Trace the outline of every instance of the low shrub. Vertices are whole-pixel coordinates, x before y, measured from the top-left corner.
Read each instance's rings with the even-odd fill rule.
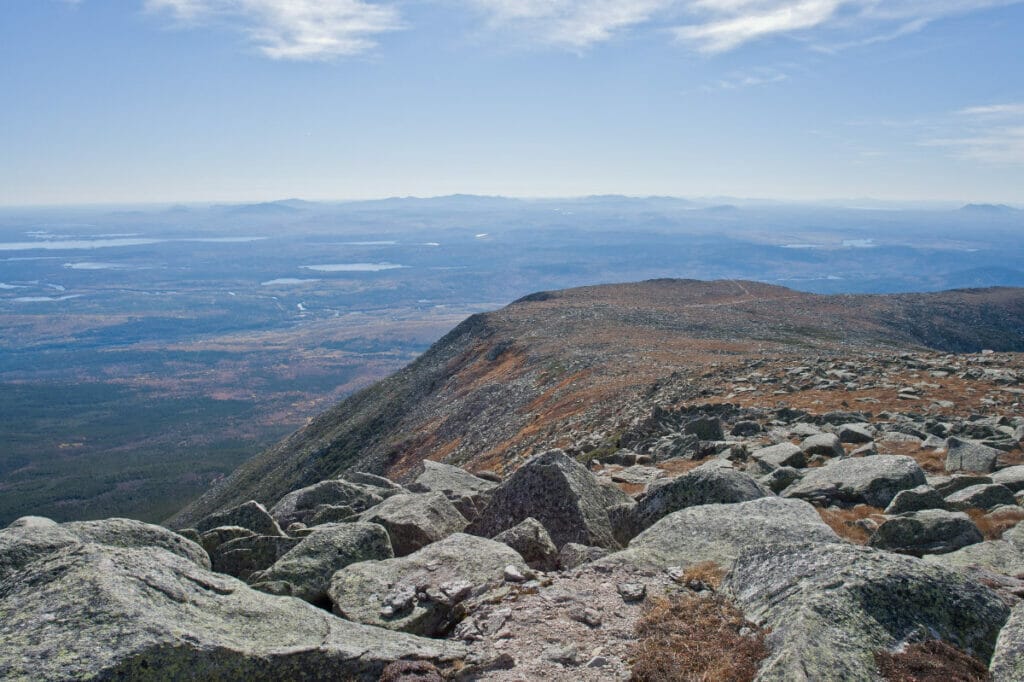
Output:
[[[888,682],[985,682],[990,679],[986,666],[982,663],[956,647],[940,640],[933,640],[909,645],[902,651],[896,653],[886,652],[879,652],[875,654],[876,663],[884,679]]]

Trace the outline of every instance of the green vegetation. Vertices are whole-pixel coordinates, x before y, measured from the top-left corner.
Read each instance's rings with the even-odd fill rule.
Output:
[[[213,480],[230,472],[241,462],[288,431],[290,427],[269,427],[247,436],[232,427],[255,421],[253,404],[245,401],[163,397],[157,392],[99,383],[10,385],[0,384],[0,482],[0,526],[28,512],[63,520],[121,515],[151,521],[163,520],[206,489]]]

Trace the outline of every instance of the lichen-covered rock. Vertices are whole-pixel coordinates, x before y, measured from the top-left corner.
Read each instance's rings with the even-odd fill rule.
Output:
[[[840,538],[826,525],[813,507],[804,501],[766,497],[735,504],[694,506],[671,514],[663,518],[633,539],[625,550],[609,555],[603,562],[663,568],[710,561],[726,567],[746,548],[767,542],[787,541],[840,542]]]
[[[965,547],[952,553],[925,557],[926,561],[939,564],[951,568],[962,568],[979,567],[993,572],[1015,577],[1024,574],[1024,526],[1019,525],[1004,532],[1001,539],[982,542]]]
[[[424,493],[429,492],[443,493],[469,521],[475,519],[486,505],[492,490],[498,485],[494,482],[480,478],[458,467],[427,460],[423,464],[424,470],[408,488],[412,492]]]
[[[363,472],[353,471],[349,471],[341,474],[339,478],[371,489],[376,494],[384,498],[399,494],[403,494],[411,492],[401,485],[390,480],[385,477]]]
[[[902,514],[889,519],[879,526],[867,544],[876,548],[916,556],[949,553],[970,545],[982,542],[984,538],[970,517],[961,512],[952,512],[935,509],[929,509]]]
[[[560,450],[553,450],[530,458],[509,478],[494,490],[490,501],[479,517],[468,527],[467,532],[487,537],[492,537],[530,517],[534,518],[544,525],[556,546],[560,547],[568,542],[614,548],[619,548],[613,535],[606,509],[606,493],[591,472]]]
[[[991,481],[1005,486],[1015,493],[1024,490],[1024,465],[1018,465],[1005,468],[995,472],[991,476]]]
[[[249,529],[238,526],[226,526],[211,529],[203,533],[200,537],[200,544],[211,557],[220,545],[235,539],[246,537],[256,537],[255,533]]]
[[[247,581],[253,572],[265,570],[298,544],[302,539],[289,537],[248,535],[229,540],[220,544],[209,553],[213,570]]]
[[[270,510],[271,515],[281,526],[286,527],[294,522],[308,523],[320,505],[348,505],[359,513],[379,503],[384,499],[367,487],[342,480],[327,480],[289,493],[280,499]]]
[[[115,518],[94,521],[74,522],[59,524],[47,518],[29,516],[18,519],[0,532],[0,580],[30,563],[60,549],[81,543],[95,543],[126,548],[141,547],[159,547],[184,558],[203,568],[210,569],[210,560],[206,552],[197,544],[163,527],[135,520]]]
[[[606,548],[584,545],[577,543],[566,543],[560,550],[558,558],[558,565],[561,570],[571,570],[591,562],[597,561],[609,555],[609,551]]]
[[[734,469],[726,463],[712,461],[652,490],[639,500],[635,513],[638,529],[645,529],[670,513],[689,507],[710,504],[727,504],[743,502],[768,496],[773,494],[748,475]]]
[[[989,668],[992,682],[1019,682],[1024,679],[1024,601],[1014,607],[1008,620],[999,634]]]
[[[0,581],[27,565],[60,549],[80,542],[78,536],[50,519],[42,517],[26,516],[16,520],[0,532]]]
[[[210,569],[210,560],[206,552],[193,542],[166,528],[132,519],[115,518],[98,520],[63,523],[63,527],[76,535],[80,541],[127,548],[158,547],[183,557],[203,568]]]
[[[993,482],[992,477],[987,475],[965,474],[957,474],[949,477],[936,477],[931,484],[944,498],[956,492],[975,485],[988,484]]]
[[[493,538],[495,541],[504,543],[516,551],[526,562],[532,568],[543,571],[550,571],[558,568],[558,551],[545,528],[541,523],[531,517],[511,528],[500,533]]]
[[[252,573],[249,580],[253,587],[272,594],[293,596],[318,605],[326,601],[331,578],[336,571],[350,564],[362,561],[387,559],[395,557],[386,529],[376,524],[358,523],[328,524],[319,526],[266,570]]]
[[[839,426],[837,430],[837,435],[841,443],[864,444],[872,442],[874,438],[871,428],[868,424],[862,423],[850,423]]]
[[[946,497],[945,501],[950,508],[961,510],[974,509],[983,509],[988,510],[1000,505],[1016,505],[1016,500],[1012,491],[1003,485],[992,483],[994,484],[980,484],[963,489]]]
[[[284,535],[279,525],[261,503],[250,501],[224,511],[215,513],[208,516],[196,523],[195,528],[200,535],[212,529],[219,527],[235,526],[249,529],[258,535]]]
[[[773,492],[777,494],[802,478],[803,474],[801,471],[793,467],[785,466],[773,470],[769,473],[757,479],[760,484]]]
[[[806,466],[806,456],[800,447],[792,443],[786,442],[759,449],[751,453],[750,458],[762,473],[768,473],[780,467],[788,467],[801,468]]]
[[[702,441],[720,441],[724,439],[724,435],[721,422],[719,418],[705,416],[692,420],[685,425],[683,429],[683,433],[689,435],[694,435]]]
[[[839,437],[834,434],[828,433],[823,433],[810,436],[802,441],[800,448],[806,455],[821,455],[827,457],[842,457],[845,453],[840,441]]]
[[[995,468],[1000,451],[977,442],[951,437],[946,440],[947,454],[945,467],[947,471],[993,472]]]
[[[821,680],[874,682],[880,678],[873,654],[890,649],[909,638],[941,638],[985,661],[990,657],[999,631],[1010,611],[996,593],[957,571],[947,570],[911,557],[843,543],[821,544],[767,545],[746,551],[735,562],[722,587],[752,621],[771,629],[766,641],[771,652],[760,669],[759,680],[783,682]]]
[[[503,583],[505,567],[512,566],[521,573],[530,571],[521,556],[505,544],[476,536],[457,533],[425,547],[409,556],[379,561],[370,561],[351,564],[335,573],[331,581],[329,595],[336,613],[349,620],[389,629],[424,635],[441,635],[463,616],[463,600],[481,594],[489,587]]]
[[[385,665],[399,659],[427,659],[449,670],[467,655],[465,648],[458,643],[431,641],[347,622],[298,600],[277,598],[252,590],[238,580],[204,570],[191,561],[159,548],[122,548],[91,543],[70,545],[26,566],[5,578],[0,595],[0,678],[7,680],[237,680],[272,681],[288,679],[317,680],[377,680]]]
[[[888,515],[893,515],[929,509],[946,509],[947,506],[944,499],[937,490],[928,485],[922,485],[917,487],[899,491],[883,512]]]
[[[361,514],[357,520],[382,525],[389,535],[395,555],[401,557],[412,553],[429,544],[466,529],[467,521],[443,493],[434,493],[395,495]]]
[[[907,456],[878,455],[872,457],[835,460],[820,468],[809,470],[801,480],[783,491],[782,496],[804,499],[823,506],[864,504],[885,508],[899,491],[916,487],[925,483],[925,474],[915,460]]]
[[[314,527],[325,524],[342,522],[351,520],[357,515],[354,509],[347,505],[319,505],[315,511],[309,522],[309,527]]]

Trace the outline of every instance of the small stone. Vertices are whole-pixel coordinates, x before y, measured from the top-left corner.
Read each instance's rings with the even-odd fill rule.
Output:
[[[570,611],[569,616],[573,619],[586,625],[593,628],[599,627],[602,623],[601,615],[595,609],[587,607],[577,607]]]
[[[509,582],[514,582],[519,583],[526,582],[527,579],[520,570],[513,565],[507,565],[504,570],[504,579]]]
[[[588,662],[586,667],[591,668],[602,668],[608,666],[609,660],[604,656],[596,656]]]
[[[621,583],[616,586],[618,592],[625,602],[638,602],[644,599],[646,595],[646,585],[639,583]]]

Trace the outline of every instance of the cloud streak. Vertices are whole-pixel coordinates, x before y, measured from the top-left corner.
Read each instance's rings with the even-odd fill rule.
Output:
[[[168,14],[177,21],[187,25],[217,23],[232,27],[243,32],[262,54],[273,59],[294,60],[321,60],[358,54],[375,47],[377,35],[402,28],[398,11],[394,7],[357,0],[146,0],[146,6],[150,11]]]
[[[956,158],[992,165],[1005,166],[1024,165],[1024,103],[1003,103],[965,108],[955,113],[952,118],[948,134],[927,139],[922,142],[923,146],[947,149]]]

